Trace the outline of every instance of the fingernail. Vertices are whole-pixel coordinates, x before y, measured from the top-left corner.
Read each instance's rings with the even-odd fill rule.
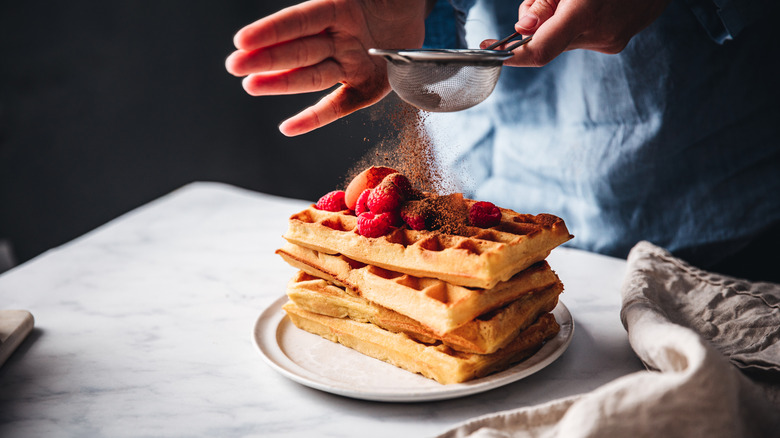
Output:
[[[533,29],[538,24],[539,18],[532,14],[528,14],[519,19],[517,25],[525,29]]]

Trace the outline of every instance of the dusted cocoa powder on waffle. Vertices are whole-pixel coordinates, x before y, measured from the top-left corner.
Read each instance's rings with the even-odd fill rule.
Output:
[[[468,225],[468,208],[465,203],[462,194],[457,193],[455,194],[445,195],[434,198],[434,211],[436,215],[435,226],[444,233],[451,234],[464,234]]]
[[[428,194],[423,199],[406,202],[403,207],[404,211],[411,215],[424,218],[427,230],[437,230],[447,234],[464,234],[468,225],[467,217],[468,213],[468,209],[464,201],[462,194],[457,193],[446,195]]]

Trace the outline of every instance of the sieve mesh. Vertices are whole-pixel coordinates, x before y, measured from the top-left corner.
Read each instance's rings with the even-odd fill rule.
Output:
[[[462,110],[473,106],[481,102],[491,94],[495,87],[504,61],[512,57],[513,53],[507,50],[435,49],[389,50],[370,48],[369,54],[385,58],[387,67],[388,81],[395,92],[405,101],[423,110],[434,112],[449,112]]]
[[[481,102],[492,93],[501,71],[501,63],[469,64],[446,62],[419,62],[388,62],[388,79],[394,91],[405,101],[423,110],[434,112],[444,112],[459,111],[473,106]]]

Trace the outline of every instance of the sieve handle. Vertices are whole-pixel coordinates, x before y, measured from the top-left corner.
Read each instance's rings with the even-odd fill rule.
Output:
[[[532,37],[533,36],[529,36],[527,37],[522,39],[518,41],[514,44],[510,46],[505,50],[509,51],[512,51],[517,48],[531,41]]]
[[[406,63],[410,63],[411,59],[398,53],[398,51],[386,50],[371,48],[367,51],[370,55],[383,57],[387,60],[392,62],[394,61],[398,61]]]
[[[513,39],[517,37],[521,37],[521,39],[509,47],[504,50],[511,51],[525,44],[531,40],[533,36],[529,36],[525,38],[522,38],[522,35],[515,31],[514,33],[495,43],[487,47],[486,50],[491,50],[499,46],[504,44]]]

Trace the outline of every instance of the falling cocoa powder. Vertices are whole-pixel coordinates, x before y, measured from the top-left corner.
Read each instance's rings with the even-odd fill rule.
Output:
[[[441,194],[457,192],[450,179],[446,178],[436,159],[433,140],[429,134],[425,125],[427,113],[414,107],[395,97],[388,97],[371,109],[371,118],[378,122],[377,138],[373,140],[374,144],[368,153],[355,163],[345,181],[345,185],[357,174],[371,165],[392,167],[407,177],[417,189],[432,193]],[[370,138],[363,141],[372,141]]]
[[[428,229],[435,229],[446,233],[461,234],[467,223],[467,207],[451,179],[446,177],[436,158],[433,141],[425,125],[427,113],[412,106],[397,98],[389,98],[372,108],[372,118],[385,126],[372,148],[366,155],[356,162],[345,181],[345,187],[353,177],[370,166],[384,166],[393,168],[408,178],[415,189],[429,194],[424,200],[424,208],[429,212],[427,221]]]
[[[435,158],[432,142],[424,125],[426,113],[408,105],[402,105],[396,120],[399,136],[397,148],[389,154],[390,158],[398,168],[399,172],[406,175],[419,190],[441,194],[442,176]]]

